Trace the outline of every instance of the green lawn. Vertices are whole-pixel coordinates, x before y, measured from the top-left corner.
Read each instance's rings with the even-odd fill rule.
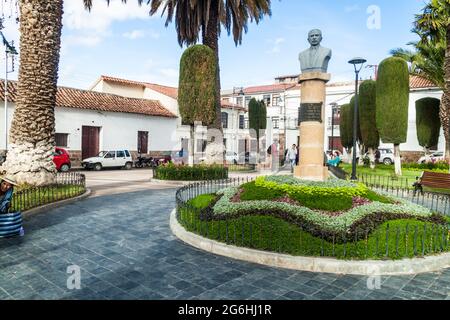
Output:
[[[387,185],[391,186],[395,188],[398,187],[402,188],[413,189],[412,185],[416,181],[416,177],[420,176],[424,170],[402,169],[402,177],[396,177],[395,174],[393,165],[388,165],[380,164],[382,165],[377,165],[375,170],[365,166],[357,166],[357,174],[361,181],[368,182],[369,185]],[[450,189],[439,189],[423,187],[425,191],[450,194]],[[343,163],[339,166],[350,176],[352,171],[352,165]]]
[[[200,210],[206,208],[215,197],[214,195],[203,195],[193,199],[190,203],[196,210],[181,209],[180,220],[188,231],[193,232],[214,240],[242,247],[248,247],[266,251],[284,253],[296,256],[325,256],[336,257],[340,259],[398,259],[406,257],[422,256],[422,251],[426,255],[450,250],[448,229],[444,227],[436,227],[431,224],[410,219],[391,221],[380,226],[372,234],[363,236],[364,239],[356,242],[349,238],[347,244],[329,242],[304,231],[297,226],[278,218],[267,216],[244,216],[237,219],[231,219],[227,221],[202,221],[199,217]]]
[[[47,204],[55,202],[66,199],[75,197],[85,192],[84,187],[76,185],[64,185],[62,186],[53,186],[34,188],[30,188],[19,190],[14,192],[10,211],[23,211]]]

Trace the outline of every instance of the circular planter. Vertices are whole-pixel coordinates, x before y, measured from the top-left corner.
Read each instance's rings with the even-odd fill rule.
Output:
[[[350,261],[330,258],[314,257],[300,257],[255,250],[247,248],[237,247],[201,237],[201,236],[188,232],[179,223],[176,217],[175,209],[170,216],[170,227],[175,236],[184,242],[194,247],[204,251],[234,259],[260,264],[272,267],[283,268],[302,271],[326,273],[374,276],[389,275],[404,275],[431,272],[442,270],[450,267],[450,253],[422,258],[405,259],[396,261],[389,261],[367,260],[363,261],[355,260]]]

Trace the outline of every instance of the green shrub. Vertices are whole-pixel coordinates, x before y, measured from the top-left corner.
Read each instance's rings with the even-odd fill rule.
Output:
[[[361,132],[362,140],[363,143],[366,147],[375,149],[378,148],[380,140],[378,130],[376,127],[376,82],[372,80],[365,80],[360,86],[360,93],[359,95],[360,99],[359,120]],[[370,166],[370,160],[368,164]]]
[[[264,187],[273,191],[279,191],[289,195],[290,196],[295,196],[299,194],[314,196],[345,196],[349,197],[360,196],[364,196],[368,188],[363,184],[342,184],[333,180],[328,182],[314,182],[310,183],[298,180],[298,184],[284,184],[268,179],[265,177],[258,177],[255,181],[256,186]]]
[[[444,161],[440,161],[440,162],[433,163],[431,162],[422,164],[416,163],[406,163],[401,165],[404,169],[420,171],[433,171],[437,172],[448,173],[449,169],[449,165],[448,163]]]
[[[169,165],[160,166],[155,169],[154,174],[154,178],[162,180],[185,181],[198,181],[213,180],[228,179],[228,168],[218,165],[213,165],[209,166],[205,165],[196,165],[192,166],[168,164]]]
[[[239,198],[243,201],[269,200],[274,200],[282,197],[286,195],[286,193],[282,191],[273,191],[264,187],[256,186],[255,182],[251,182],[241,186],[243,190]]]
[[[340,127],[340,134],[341,142],[344,148],[349,149],[353,146],[353,135],[352,118],[351,113],[354,109],[349,105],[351,104],[345,104],[341,106]]]

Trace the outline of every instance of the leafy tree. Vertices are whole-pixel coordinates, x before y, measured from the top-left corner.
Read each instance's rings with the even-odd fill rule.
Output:
[[[395,171],[396,175],[401,175],[400,143],[405,143],[407,138],[408,118],[409,92],[409,77],[408,66],[404,59],[396,57],[390,57],[380,62],[379,71],[376,88],[376,123],[381,139],[385,143],[394,143],[394,155]]]
[[[359,93],[359,119],[362,142],[368,148],[371,168],[375,170],[375,150],[378,148],[380,140],[378,130],[376,126],[376,82],[372,80],[366,80],[360,86]]]
[[[358,118],[357,127],[357,142],[359,145],[359,152],[361,156],[359,158],[359,162],[362,166],[363,162],[363,159],[362,154],[363,156],[364,152],[365,147],[362,138],[361,129],[359,119],[359,113],[360,111],[358,107],[358,113],[357,120]],[[351,132],[352,142],[353,140],[353,127],[355,106],[355,102],[356,96],[352,96],[350,103],[351,112],[349,116],[351,120],[352,127],[351,128]]]
[[[440,100],[433,98],[424,98],[416,101],[416,119],[417,135],[419,143],[424,149],[425,153],[427,154],[430,148],[438,145],[441,125],[439,116]]]

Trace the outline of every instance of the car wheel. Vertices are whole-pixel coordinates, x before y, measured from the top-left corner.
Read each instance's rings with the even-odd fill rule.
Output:
[[[63,164],[60,168],[60,171],[63,172],[68,172],[70,168],[71,167],[67,164]]]
[[[391,159],[387,158],[383,160],[383,163],[386,165],[392,165],[392,163],[393,163]]]
[[[123,167],[127,170],[131,170],[132,168],[132,163],[131,162],[127,162],[125,166]]]
[[[100,163],[96,163],[94,166],[94,170],[97,171],[101,171],[102,169],[102,165]]]

